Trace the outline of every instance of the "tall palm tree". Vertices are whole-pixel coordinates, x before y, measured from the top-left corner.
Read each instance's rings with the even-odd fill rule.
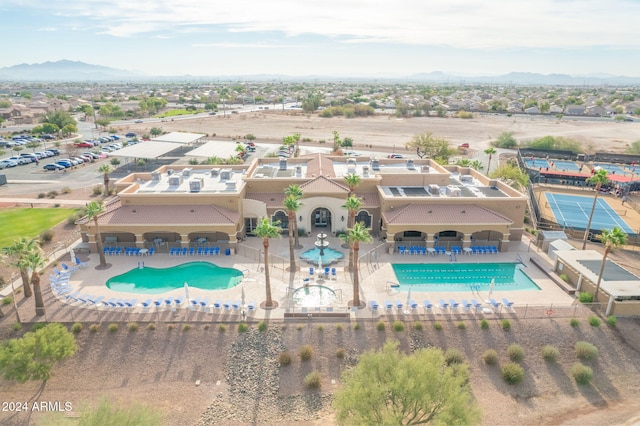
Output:
[[[627,234],[623,232],[621,228],[615,227],[611,230],[602,229],[601,240],[604,245],[604,250],[603,257],[598,276],[594,297],[594,301],[597,301],[599,290],[608,254],[613,250],[627,243]]]
[[[104,163],[106,164],[102,164],[99,168],[98,171],[103,174],[104,191],[104,195],[105,197],[109,195],[109,173],[113,172],[113,168],[111,166],[111,165]]]
[[[607,171],[604,169],[600,169],[594,173],[594,175],[586,180],[589,183],[595,184],[595,192],[594,199],[583,239],[583,243],[582,250],[586,249],[587,242],[590,231],[591,225],[597,202],[598,197],[601,187],[609,182],[607,175]]]
[[[344,180],[347,185],[349,188],[349,192],[348,196],[351,197],[354,195],[355,189],[359,184],[361,182],[361,178],[359,175],[355,174],[348,174],[344,176]]]
[[[355,216],[357,211],[361,208],[362,204],[362,199],[354,196],[350,196],[342,206],[348,210],[348,218],[347,227],[352,228],[355,223]],[[348,270],[351,271],[353,270],[353,251],[350,246],[349,257]]]
[[[269,265],[268,261],[269,257],[269,240],[272,238],[279,238],[282,230],[279,226],[279,222],[272,222],[267,218],[262,218],[260,222],[253,231],[256,236],[263,238],[264,256],[265,282],[266,296],[265,307],[275,307],[272,297],[271,291],[270,278]]]
[[[39,270],[45,266],[46,260],[40,251],[35,251],[28,254],[24,259],[25,265],[32,270],[31,281],[35,298],[35,309],[37,317],[45,314],[45,310],[40,283],[40,279]]]
[[[3,254],[13,259],[11,265],[18,268],[21,276],[24,290],[24,297],[31,297],[33,294],[29,282],[28,268],[23,261],[27,255],[38,250],[39,248],[39,242],[34,239],[29,239],[22,237],[13,242],[11,245],[2,249]]]
[[[303,195],[303,192],[298,184],[290,184],[285,190],[285,195],[288,196],[292,195],[299,199],[301,199]],[[297,215],[294,215],[293,226],[293,230],[295,242],[295,247],[300,248],[299,238],[299,234],[297,220]]]
[[[486,149],[483,152],[489,156],[487,167],[487,174],[490,170],[490,168],[492,157],[492,155],[496,154],[497,151],[492,147],[490,147]]]
[[[295,217],[298,211],[302,204],[300,201],[300,199],[293,195],[288,195],[285,199],[283,204],[288,213],[288,221],[289,219],[288,228],[289,241],[290,263],[290,271],[296,271],[295,256],[294,247],[295,243],[294,236],[294,225]]]
[[[346,234],[340,235],[340,239],[348,243],[353,252],[355,266],[352,270],[353,274],[352,280],[353,284],[353,295],[352,306],[360,307],[361,304],[359,296],[359,273],[358,256],[360,243],[368,243],[374,240],[363,222],[357,222],[352,229],[348,229]]]
[[[106,268],[107,266],[106,259],[104,254],[103,249],[102,239],[98,223],[98,218],[104,211],[104,205],[96,201],[92,201],[85,207],[87,216],[89,220],[93,220],[95,228],[95,232],[96,246],[100,259],[100,268]]]

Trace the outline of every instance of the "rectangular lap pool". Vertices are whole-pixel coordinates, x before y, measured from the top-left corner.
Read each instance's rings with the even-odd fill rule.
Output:
[[[391,264],[401,289],[408,290],[410,286],[413,291],[429,291],[438,292],[461,291],[470,291],[474,290],[489,291],[492,279],[494,283],[494,291],[531,290],[541,290],[523,271],[523,265],[519,263],[438,263],[434,264]]]

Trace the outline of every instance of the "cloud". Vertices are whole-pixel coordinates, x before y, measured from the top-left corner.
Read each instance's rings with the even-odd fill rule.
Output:
[[[198,43],[191,45],[194,47],[202,47],[207,48],[212,47],[219,48],[238,49],[242,49],[246,48],[251,49],[269,49],[292,48],[299,48],[304,46],[298,45],[269,44],[265,43],[239,43],[219,42],[214,43]]]
[[[51,27],[41,27],[43,28],[38,28],[37,31],[42,32],[53,32],[57,31],[57,28]]]

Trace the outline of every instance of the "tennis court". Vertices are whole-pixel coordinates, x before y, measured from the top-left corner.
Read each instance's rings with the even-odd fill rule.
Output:
[[[574,162],[570,161],[563,161],[557,160],[554,162],[555,168],[556,170],[573,171],[579,171],[580,167]]]
[[[613,173],[624,176],[626,174],[626,170],[620,167],[620,166],[609,164],[594,164],[594,167],[599,167],[605,170],[610,173]]]
[[[552,193],[545,193],[549,207],[552,211],[557,223],[562,226],[566,226],[578,229],[586,229],[593,202],[593,197],[580,196]],[[604,229],[611,229],[616,225],[626,233],[630,235],[635,235],[634,231],[612,207],[607,203],[606,199],[599,197],[595,209],[590,229],[594,231],[600,231]]]
[[[524,161],[527,167],[534,168],[546,168],[550,167],[549,163],[545,160],[539,159],[525,159]]]

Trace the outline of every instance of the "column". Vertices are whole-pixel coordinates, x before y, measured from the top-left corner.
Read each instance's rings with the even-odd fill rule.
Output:
[[[135,234],[135,244],[137,248],[145,248],[144,245],[145,242],[143,234]]]
[[[180,234],[181,246],[183,248],[188,248],[190,243],[189,234]]]

